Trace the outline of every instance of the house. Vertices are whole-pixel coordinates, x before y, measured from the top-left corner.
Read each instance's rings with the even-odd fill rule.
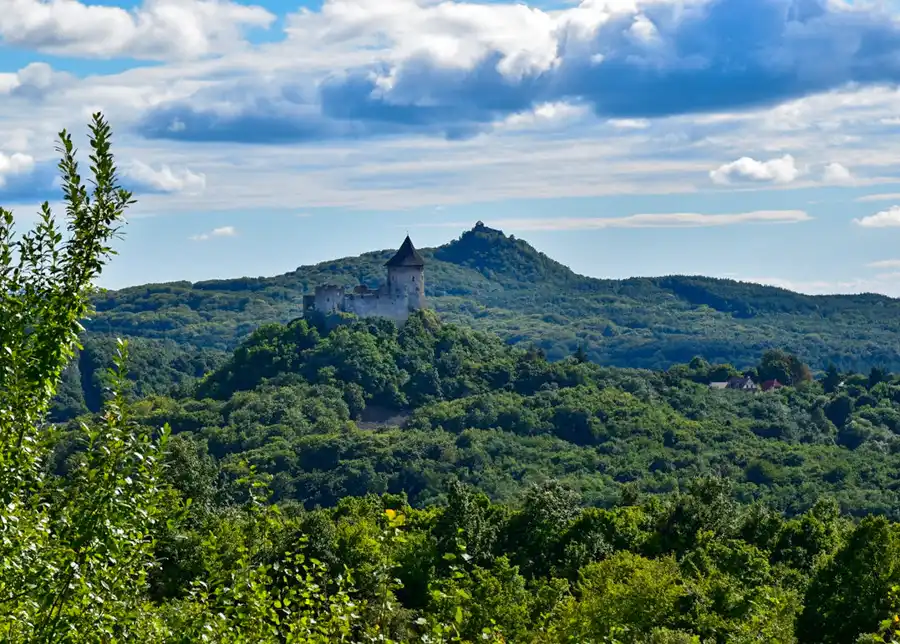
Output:
[[[750,376],[736,376],[730,378],[724,382],[713,382],[709,383],[709,387],[713,389],[731,389],[749,391],[754,391],[758,388]]]
[[[781,388],[785,386],[776,379],[771,379],[773,380],[768,380],[762,383],[761,387],[763,391],[768,391]]]
[[[731,389],[748,391],[757,389],[756,383],[748,376],[737,376],[727,379],[726,388]]]

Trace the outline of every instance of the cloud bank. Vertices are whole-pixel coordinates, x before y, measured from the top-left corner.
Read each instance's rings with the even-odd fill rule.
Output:
[[[347,62],[317,75],[284,62],[263,77],[245,78],[201,89],[187,97],[163,102],[144,113],[138,129],[148,138],[280,143],[416,133],[458,139],[472,137],[515,114],[532,112],[537,105],[564,103],[585,106],[599,116],[623,123],[639,123],[648,118],[754,108],[849,86],[894,85],[900,77],[900,25],[879,9],[824,0],[691,0],[683,2],[611,2],[587,0],[570,9],[550,13],[523,5],[417,0],[326,0],[320,11],[303,10],[289,19],[289,38],[282,52],[287,57],[297,47],[321,47],[323,55]],[[171,6],[161,0],[149,5]]]

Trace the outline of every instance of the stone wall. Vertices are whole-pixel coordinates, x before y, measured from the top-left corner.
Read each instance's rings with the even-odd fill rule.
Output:
[[[405,294],[395,297],[383,292],[376,292],[363,295],[355,294],[349,294],[344,297],[343,304],[343,311],[362,317],[384,317],[399,323],[405,322],[410,313],[409,300]]]
[[[331,285],[316,286],[315,295],[315,309],[322,313],[334,313],[340,310],[342,306],[344,297],[344,291],[342,287]]]

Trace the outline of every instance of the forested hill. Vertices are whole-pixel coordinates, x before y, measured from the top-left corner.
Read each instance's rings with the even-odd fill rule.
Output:
[[[697,276],[677,276],[607,280],[582,277],[518,239],[479,225],[444,246],[421,251],[427,260],[426,291],[431,305],[447,320],[494,332],[511,343],[535,343],[553,360],[571,354],[582,344],[590,360],[610,365],[661,369],[697,356],[742,367],[752,364],[767,347],[789,349],[817,370],[832,362],[842,369],[865,371],[873,365],[900,371],[900,300],[872,294],[853,296],[808,296],[773,287]],[[287,321],[299,315],[301,295],[323,282],[376,285],[383,280],[383,264],[393,251],[385,250],[308,266],[280,276],[146,285],[102,293],[97,300],[97,315],[86,325],[94,333],[172,341],[189,351],[189,360],[205,360],[209,350],[230,351],[262,323]],[[171,343],[162,353],[173,356]],[[155,342],[151,353],[160,355]]]

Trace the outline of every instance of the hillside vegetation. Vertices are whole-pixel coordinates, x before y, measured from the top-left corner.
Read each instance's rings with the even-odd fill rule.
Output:
[[[792,515],[810,509],[822,494],[838,500],[844,512],[860,515],[875,513],[900,518],[900,380],[876,368],[868,375],[839,374],[834,368],[822,382],[813,381],[808,368],[790,354],[768,350],[748,373],[759,380],[775,379],[794,385],[765,393],[714,389],[707,384],[739,373],[733,366],[696,360],[664,372],[604,367],[586,361],[582,353],[551,363],[539,350],[511,347],[491,335],[440,322],[432,311],[415,313],[401,329],[387,321],[346,319],[334,329],[323,319],[268,325],[255,332],[219,368],[179,395],[144,397],[138,405],[140,422],[152,427],[167,424],[217,463],[224,481],[244,476],[248,466],[273,477],[274,500],[329,506],[348,495],[403,493],[416,507],[440,502],[451,479],[471,483],[497,501],[516,501],[526,486],[553,478],[578,491],[586,504],[608,505],[621,496],[624,484],[641,493],[676,492],[692,479],[711,472],[731,480],[736,499],[763,502]]]
[[[132,420],[143,434],[165,425],[172,433],[163,476],[179,504],[192,500],[188,522],[159,530],[154,551],[162,565],[147,579],[154,606],[142,619],[162,620],[151,632],[162,641],[207,630],[225,641],[235,632],[277,642],[294,614],[283,607],[311,593],[303,615],[321,622],[323,642],[347,629],[362,641],[375,641],[379,632],[399,641],[592,642],[849,642],[878,630],[900,605],[893,589],[900,583],[900,528],[887,519],[900,520],[900,379],[878,368],[867,374],[842,374],[832,367],[819,382],[796,356],[770,349],[746,373],[759,381],[776,379],[789,385],[769,392],[713,389],[708,384],[739,374],[733,366],[699,359],[661,371],[601,367],[581,352],[551,363],[539,349],[512,347],[495,336],[440,321],[433,311],[421,311],[399,329],[391,321],[319,317],[262,326],[207,376],[167,396],[147,395],[131,405]],[[80,453],[82,424],[70,423],[53,457],[64,478]],[[316,594],[320,584],[356,608],[343,608]],[[203,584],[226,584],[220,594],[207,595]],[[345,566],[357,573],[342,585]]]

